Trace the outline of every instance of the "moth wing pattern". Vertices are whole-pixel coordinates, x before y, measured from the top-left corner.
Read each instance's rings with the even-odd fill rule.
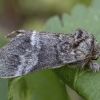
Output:
[[[93,70],[98,70],[98,67],[93,67],[97,65],[95,64],[90,64],[91,61],[98,58],[100,53],[99,54],[98,50],[100,47],[97,42],[93,35],[92,35],[86,31],[79,29],[77,30],[76,30],[75,34],[69,34],[57,33],[41,32],[37,31],[19,30],[15,31],[10,35],[7,36],[10,37],[14,37],[9,43],[0,50],[0,77],[6,78],[10,78],[14,77],[21,76],[37,71],[44,69],[48,69],[61,67],[63,65],[68,64],[72,65],[70,64],[90,65],[89,64],[92,66],[90,68]]]
[[[4,47],[0,50],[0,77],[2,77],[7,78],[20,76],[31,73],[35,71],[42,70],[42,69],[51,68],[56,66],[58,67],[62,65],[64,64],[60,62],[57,57],[58,55],[56,51],[56,44],[58,44],[58,40],[56,38],[54,34],[49,34],[49,36],[45,33],[41,33],[37,31],[26,31],[25,29],[25,33],[23,30],[18,30],[24,32],[24,34],[21,34],[12,39],[8,45]]]

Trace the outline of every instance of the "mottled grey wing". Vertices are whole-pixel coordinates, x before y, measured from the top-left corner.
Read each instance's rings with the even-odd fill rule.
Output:
[[[31,73],[35,71],[36,71],[48,68],[56,67],[63,65],[63,62],[59,60],[59,54],[57,50],[57,45],[59,42],[59,35],[49,34],[49,35],[45,33],[40,33],[35,31],[34,30],[32,34],[32,31],[28,32],[26,31],[27,34],[21,34],[14,38],[7,46],[3,47],[0,51],[0,77],[7,78],[15,77],[20,76]]]
[[[85,59],[86,57],[90,56],[92,51],[91,46],[91,38],[89,38],[89,41],[87,37],[85,40],[84,36],[85,37],[83,33],[83,35],[77,34],[77,33],[73,35],[69,34],[63,34],[47,33],[35,31],[29,31],[23,30],[22,32],[28,33],[26,34],[20,34],[15,37],[7,46],[3,47],[0,51],[0,77],[8,78],[20,76],[28,74],[33,72],[36,71],[44,69],[49,68],[59,67],[65,64],[76,63],[78,62],[76,61],[81,61]],[[17,31],[20,32],[21,32],[21,30]],[[88,35],[86,32],[85,34]]]

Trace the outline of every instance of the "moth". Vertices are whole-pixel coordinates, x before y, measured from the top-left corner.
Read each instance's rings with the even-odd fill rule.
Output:
[[[99,58],[100,54],[100,46],[97,42],[93,35],[86,31],[81,29],[77,29],[75,33],[73,34],[56,33],[42,32],[37,31],[33,30],[20,30],[14,31],[6,37],[12,38],[10,42],[0,50],[0,77],[3,78],[10,78],[14,77],[21,76],[32,73],[33,72],[45,69],[57,68],[67,64],[68,65],[80,65],[83,69],[85,66],[94,71],[98,71],[100,70],[100,66],[98,63],[94,62],[92,62],[92,60],[96,60]]]

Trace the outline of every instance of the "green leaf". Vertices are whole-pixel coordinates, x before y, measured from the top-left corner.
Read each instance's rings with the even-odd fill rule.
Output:
[[[86,6],[78,5],[76,6],[70,15],[66,14],[63,14],[61,21],[60,18],[57,16],[50,18],[47,22],[45,26],[45,30],[51,32],[71,33],[74,33],[77,28],[81,28],[85,30],[86,30],[94,35],[99,43],[100,43],[100,33],[99,35],[100,29],[100,0],[94,0],[94,1],[91,7],[89,8],[84,7]],[[86,69],[82,69],[76,68],[77,69],[72,69],[67,66],[65,66],[58,69],[54,69],[54,70],[60,78],[61,79],[73,89],[81,96],[86,100],[99,100],[100,98],[100,72],[97,72],[95,73]]]
[[[5,79],[0,78],[0,100],[7,100],[7,95],[8,85],[8,81],[9,80]],[[0,47],[2,47],[5,43],[6,45],[7,41],[4,41],[4,39],[2,35],[0,34]],[[2,30],[3,29],[0,29],[0,33],[4,33]]]
[[[7,99],[7,95],[8,85],[7,87],[8,82],[7,79],[1,79],[0,77],[0,99],[3,100],[9,100]]]
[[[17,84],[17,80],[18,82],[21,77],[17,77],[19,78],[14,78],[8,79],[8,100],[14,100],[14,96],[13,98],[14,92],[15,86],[14,86],[16,82]]]
[[[43,70],[45,71],[40,71],[29,75],[23,76],[25,77],[14,78],[9,80],[9,100],[70,100],[70,99],[66,91],[65,84],[64,86],[63,82],[61,82],[54,72],[50,70]]]
[[[61,79],[68,85],[73,89],[81,96],[86,100],[99,100],[100,96],[99,93],[100,95],[100,87],[99,89],[100,85],[100,81],[99,76],[100,78],[100,72],[96,72],[96,73],[91,71],[79,69],[78,68],[76,69],[72,69],[67,67],[69,66],[65,66],[63,67],[58,69],[54,69],[54,73],[55,71],[56,73],[59,77]]]

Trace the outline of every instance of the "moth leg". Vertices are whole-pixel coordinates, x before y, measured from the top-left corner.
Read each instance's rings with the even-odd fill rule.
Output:
[[[88,67],[94,71],[94,72],[99,71],[100,71],[100,64],[99,63],[90,61],[88,64]]]

